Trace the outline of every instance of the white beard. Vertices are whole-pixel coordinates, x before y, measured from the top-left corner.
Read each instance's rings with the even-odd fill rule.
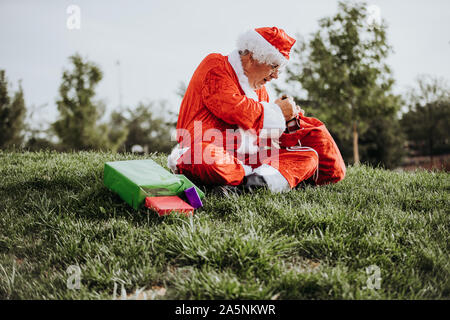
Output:
[[[278,110],[278,106],[266,102],[262,102],[265,112],[264,127],[260,133],[260,138],[271,138],[272,147],[279,148],[279,139],[285,128],[285,122],[281,112]],[[247,77],[244,73],[239,53],[236,50],[229,54],[228,59],[234,70],[238,78],[239,83],[244,92],[247,97],[257,101],[259,100],[255,92],[250,85]],[[241,144],[236,152],[243,154],[253,154],[257,153],[259,149],[257,145],[258,140],[258,136],[254,134],[254,130],[245,130],[242,128],[238,128],[241,136]]]

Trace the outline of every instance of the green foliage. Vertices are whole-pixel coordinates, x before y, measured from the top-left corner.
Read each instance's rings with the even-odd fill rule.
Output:
[[[428,155],[430,156],[440,154],[450,153],[450,128],[449,124],[450,118],[450,89],[443,80],[429,76],[421,76],[417,81],[417,88],[410,89],[410,96],[408,110],[402,117],[401,122],[409,141],[409,145],[413,152],[419,155]]]
[[[60,145],[54,142],[56,138],[52,129],[49,121],[38,116],[46,112],[45,108],[47,107],[47,103],[39,106],[31,105],[28,109],[26,124],[26,129],[25,129],[27,137],[24,149],[29,151],[52,150],[56,150],[63,151]]]
[[[391,124],[396,122],[396,115],[402,100],[391,92],[394,81],[391,76],[390,68],[386,65],[385,60],[391,50],[386,38],[386,26],[384,22],[380,24],[368,24],[367,19],[366,3],[339,2],[339,12],[332,17],[327,17],[319,20],[320,29],[314,33],[309,41],[300,38],[294,50],[293,61],[287,69],[287,84],[297,88],[299,83],[306,96],[306,100],[314,102],[306,110],[326,124],[333,135],[340,142],[340,147],[352,144],[352,129],[354,124],[361,139],[367,142],[373,134],[364,135],[370,128],[376,126],[379,121]],[[397,126],[382,125],[385,131],[384,138],[396,136],[395,130]],[[387,147],[387,140],[377,137],[378,141],[368,141],[381,147]],[[298,104],[302,105],[305,100],[300,97],[301,92],[296,91],[293,95]],[[383,162],[383,157],[375,158],[367,157],[367,152],[364,160],[372,162]],[[342,151],[344,158],[348,161],[350,157],[350,150],[344,147]],[[388,150],[381,150],[380,153],[393,153]]]
[[[19,88],[12,98],[8,95],[8,84],[4,70],[0,70],[0,144],[0,148],[6,148],[14,146],[19,148],[22,146],[24,138],[23,133],[25,126],[24,122],[27,110],[25,104],[23,90],[19,81]]]
[[[129,133],[128,122],[126,118],[123,115],[121,111],[113,111],[111,114],[109,125],[110,130],[109,131],[108,138],[111,143],[117,147],[117,151],[124,152],[126,151],[124,144],[127,138]]]
[[[154,286],[167,288],[166,294],[157,299],[446,299],[450,296],[450,268],[448,238],[450,223],[448,208],[449,173],[443,172],[396,172],[362,166],[348,168],[346,179],[337,184],[318,187],[308,187],[282,194],[274,194],[264,190],[240,196],[222,197],[206,193],[205,205],[190,218],[177,215],[162,217],[146,209],[135,211],[102,185],[102,175],[104,162],[148,158],[129,154],[83,152],[71,153],[39,152],[7,153],[0,150],[0,299],[111,299],[114,295],[114,285],[121,286],[130,294],[140,287],[150,291]],[[70,275],[66,270],[72,264],[81,268],[80,290],[71,290],[66,287]],[[380,289],[366,289],[370,275],[365,269],[373,264],[380,267]],[[164,167],[168,157],[164,155],[154,154],[150,157]]]
[[[162,114],[166,114],[167,107],[163,101],[159,106],[153,102],[147,104],[141,103],[134,109],[128,109],[127,113],[128,117],[122,116],[122,121],[124,121],[128,130],[128,134],[124,143],[125,149],[127,152],[131,152],[133,145],[139,145],[149,152],[162,152],[169,153],[174,146],[176,142],[171,140],[171,129],[173,128],[172,124],[167,117]]]
[[[370,125],[365,133],[360,136],[360,154],[365,163],[375,166],[379,165],[385,168],[390,169],[398,167],[401,163],[406,151],[404,147],[405,141],[405,135],[398,119],[394,117],[377,116],[370,120]]]
[[[182,81],[180,81],[178,85],[178,87],[175,93],[177,94],[177,96],[181,98],[182,100],[184,96],[187,89],[187,85]]]
[[[60,87],[60,98],[57,102],[60,118],[53,124],[53,128],[60,139],[62,147],[67,150],[86,150],[90,149],[120,151],[131,151],[134,145],[138,145],[151,152],[157,151],[164,152],[169,152],[174,144],[170,139],[170,125],[165,117],[155,115],[155,103],[146,104],[140,103],[136,109],[121,110],[112,112],[108,123],[99,123],[104,113],[104,105],[100,102],[94,102],[95,88],[102,78],[102,73],[99,67],[91,62],[85,61],[77,54],[69,58],[74,67],[72,71],[63,71],[63,81]],[[165,106],[163,102],[160,106],[160,111],[164,112]],[[35,140],[35,145],[39,146],[40,140]]]
[[[24,148],[28,151],[32,151],[51,150],[58,150],[58,146],[53,143],[47,139],[45,138],[33,136],[29,139],[28,139],[26,144]]]
[[[105,105],[99,101],[93,101],[95,94],[95,89],[102,78],[102,73],[99,67],[95,64],[88,61],[84,61],[80,55],[76,54],[69,58],[73,66],[73,70],[65,70],[62,77],[62,82],[59,89],[60,97],[57,104],[60,115],[59,119],[53,124],[53,128],[60,140],[63,147],[69,150],[86,150],[90,149],[103,150],[111,150],[115,151],[123,140],[126,133],[125,131],[119,132],[114,128],[115,132],[111,133],[107,124],[98,124],[105,111]],[[112,141],[107,138],[113,137]]]

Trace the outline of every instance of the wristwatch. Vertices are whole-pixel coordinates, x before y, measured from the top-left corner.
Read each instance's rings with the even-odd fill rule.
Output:
[[[300,117],[298,116],[286,122],[286,128],[285,133],[292,133],[300,129],[301,129],[300,121]]]

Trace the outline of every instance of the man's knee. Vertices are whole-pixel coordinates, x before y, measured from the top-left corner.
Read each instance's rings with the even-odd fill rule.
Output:
[[[241,183],[244,177],[245,173],[244,169],[237,159],[228,153],[221,147],[206,143],[201,143],[195,145],[178,160],[177,166],[180,172],[184,174],[189,178],[196,182],[209,185],[220,184],[237,185]]]
[[[341,167],[340,165],[335,167],[334,170],[332,177],[329,182],[332,183],[336,183],[343,180],[344,179],[346,175],[346,171],[345,164]]]
[[[331,161],[326,162],[322,162],[319,167],[319,178],[316,184],[320,185],[332,183],[336,183],[343,180],[346,175],[346,167],[342,157],[338,156],[340,157],[337,157]]]
[[[264,160],[263,163],[269,165],[280,172],[286,179],[289,183],[290,187],[293,188],[299,184],[302,181],[314,176],[317,171],[319,163],[319,159],[316,152],[312,148],[306,147],[295,147],[297,148],[281,150],[279,154]]]

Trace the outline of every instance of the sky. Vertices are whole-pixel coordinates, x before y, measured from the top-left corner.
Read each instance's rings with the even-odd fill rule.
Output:
[[[226,55],[234,50],[236,40],[239,34],[249,29],[265,26],[278,26],[294,37],[299,34],[306,37],[318,29],[318,19],[336,14],[338,2],[334,0],[272,0],[226,1],[204,0],[174,1],[150,0],[146,1],[128,0],[107,1],[103,0],[0,0],[0,69],[5,69],[12,91],[17,90],[17,84],[21,79],[27,105],[36,109],[34,122],[54,121],[57,116],[56,100],[63,70],[69,67],[68,57],[77,52],[100,66],[104,76],[97,89],[97,98],[105,101],[108,112],[117,109],[119,105],[134,107],[140,102],[160,101],[166,100],[171,108],[176,111],[181,101],[176,92],[180,82],[188,83],[196,67],[207,54],[217,52]],[[388,42],[394,50],[387,60],[392,69],[396,84],[393,90],[400,95],[413,85],[418,75],[428,74],[450,80],[450,0],[373,0],[365,2],[388,24]],[[78,15],[73,6],[79,9],[79,26],[73,18]],[[269,86],[269,93],[274,100],[273,89]]]

